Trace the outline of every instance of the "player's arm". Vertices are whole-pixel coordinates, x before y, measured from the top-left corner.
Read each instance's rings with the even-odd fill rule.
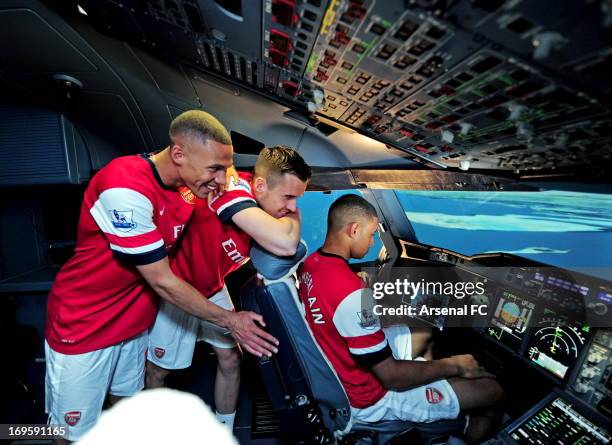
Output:
[[[470,355],[461,355],[434,361],[396,360],[393,355],[377,316],[373,314],[374,300],[371,295],[371,290],[366,288],[356,290],[347,296],[336,309],[333,319],[334,324],[348,346],[350,354],[357,364],[370,369],[387,389],[400,391],[409,389],[439,380],[457,376],[467,378],[495,377],[481,369],[475,359]],[[361,314],[359,319],[355,314]]]
[[[392,355],[379,362],[362,363],[370,368],[386,389],[401,391],[427,384],[442,379],[447,379],[453,377],[460,377],[473,379],[478,378],[494,378],[494,376],[482,369],[472,355],[458,355],[447,358],[430,361],[396,360]]]
[[[176,276],[169,267],[169,263],[167,257],[153,263],[136,266],[147,282],[160,297],[176,305],[182,309],[202,319],[210,321],[229,330],[234,338],[249,352],[258,356],[271,354],[277,352],[276,346],[278,342],[275,338],[256,325],[256,321],[260,326],[265,326],[262,315],[247,311],[235,312],[226,310],[211,302],[188,283]]]
[[[118,261],[136,267],[151,287],[162,297],[198,317],[215,323],[227,328],[236,339],[248,351],[258,356],[264,354],[269,355],[276,350],[277,340],[255,324],[256,320],[263,327],[263,321],[260,315],[248,312],[233,312],[222,309],[212,303],[190,285],[176,276],[170,269],[163,239],[153,220],[154,207],[150,199],[145,194],[127,187],[113,187],[103,191],[90,209],[90,213],[107,240],[114,256]]]
[[[218,216],[223,223],[232,222],[252,237],[257,243],[270,252],[279,256],[287,256],[294,255],[300,239],[300,222],[299,213],[292,214],[281,218],[275,218],[259,208],[253,196],[250,185],[246,180],[241,178],[238,182],[231,182],[227,191],[210,199],[209,206]]]
[[[272,253],[279,256],[287,256],[294,255],[298,244],[300,240],[300,221],[298,212],[281,218],[276,218],[270,215],[258,207],[250,207],[235,213],[232,217],[232,221],[241,229],[247,233],[262,247]]]

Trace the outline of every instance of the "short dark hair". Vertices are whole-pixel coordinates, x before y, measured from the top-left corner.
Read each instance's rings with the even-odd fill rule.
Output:
[[[281,176],[288,173],[294,175],[304,182],[308,181],[312,174],[311,169],[297,151],[290,147],[283,145],[277,145],[272,147],[267,147],[261,150],[255,163],[254,172],[256,176],[264,177],[271,186],[276,176]]]
[[[169,137],[173,142],[178,134],[185,135],[199,139],[200,142],[205,143],[210,140],[226,145],[232,145],[230,134],[220,121],[210,114],[200,110],[189,110],[176,117],[171,123],[169,131]]]
[[[359,218],[369,219],[378,217],[376,210],[367,200],[360,196],[355,194],[347,194],[340,197],[333,202],[329,209],[328,216],[328,232],[335,232],[341,229],[347,224],[354,221]]]

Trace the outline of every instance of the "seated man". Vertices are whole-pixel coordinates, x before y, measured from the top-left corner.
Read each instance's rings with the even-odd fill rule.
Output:
[[[349,258],[363,258],[372,244],[378,221],[375,209],[364,199],[356,195],[345,195],[336,200],[329,209],[327,234],[323,247],[311,255],[303,264],[298,273],[300,298],[305,307],[307,321],[316,340],[336,371],[349,399],[354,419],[363,422],[376,422],[384,420],[406,420],[420,423],[457,418],[461,413],[470,412],[471,416],[467,432],[468,441],[476,441],[490,432],[492,422],[485,415],[474,415],[474,410],[495,406],[502,398],[502,389],[491,374],[482,369],[471,355],[462,355],[431,361],[412,360],[415,355],[409,328],[405,326],[395,326],[382,330],[378,319],[372,312],[374,301],[369,289],[364,289],[364,282],[349,268]],[[414,347],[423,353],[424,341]]]
[[[300,226],[296,200],[304,193],[311,171],[300,155],[290,147],[276,146],[262,150],[255,164],[254,174],[241,173],[238,185],[232,182],[225,193],[215,196],[210,203],[197,206],[190,226],[186,231],[172,266],[174,272],[191,284],[212,302],[225,309],[233,310],[233,305],[224,283],[225,276],[247,262],[251,238],[273,254],[284,256],[293,255],[300,238]],[[150,331],[147,370],[147,388],[162,387],[169,370],[186,368],[191,365],[196,340],[203,340],[212,345],[219,360],[214,390],[217,418],[231,429],[233,423],[238,396],[240,377],[240,353],[235,342],[226,329],[211,323],[204,323],[173,304],[162,304],[155,322]]]

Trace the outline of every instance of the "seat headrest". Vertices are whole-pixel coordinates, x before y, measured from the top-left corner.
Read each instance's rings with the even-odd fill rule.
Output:
[[[288,275],[292,274],[300,263],[306,258],[308,251],[305,241],[301,240],[297,247],[296,252],[293,256],[277,256],[264,249],[255,242],[251,248],[250,255],[252,263],[258,273],[268,280],[278,280],[283,278]]]

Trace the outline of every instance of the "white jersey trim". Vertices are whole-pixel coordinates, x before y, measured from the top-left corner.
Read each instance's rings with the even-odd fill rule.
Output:
[[[226,209],[240,202],[247,201],[257,202],[252,198],[250,197],[238,197],[227,203],[219,207],[215,212],[219,215]]]
[[[388,342],[387,343],[386,337],[383,341],[375,345],[370,347],[360,348],[353,348],[349,347],[349,350],[352,354],[357,355],[362,355],[377,352],[383,349],[387,346]]]
[[[111,188],[102,192],[90,209],[90,213],[101,230],[105,233],[120,237],[131,237],[148,233],[156,229],[153,219],[153,205],[147,197],[140,193],[132,189],[126,188]]]
[[[110,247],[112,250],[126,254],[138,254],[147,253],[157,249],[164,246],[164,241],[160,239],[160,240],[150,244],[142,246],[130,248],[122,247],[115,244],[109,243]]]

